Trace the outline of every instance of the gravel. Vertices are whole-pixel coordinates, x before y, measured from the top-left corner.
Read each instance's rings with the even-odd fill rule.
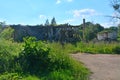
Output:
[[[90,77],[90,80],[120,80],[120,55],[103,54],[88,54],[84,53],[84,54],[79,53],[77,54],[71,54],[73,58],[74,58],[83,63],[92,73]]]

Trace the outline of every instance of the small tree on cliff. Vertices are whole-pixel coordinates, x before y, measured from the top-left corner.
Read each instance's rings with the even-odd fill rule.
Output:
[[[56,21],[54,16],[51,21],[51,25],[54,26],[56,26]]]

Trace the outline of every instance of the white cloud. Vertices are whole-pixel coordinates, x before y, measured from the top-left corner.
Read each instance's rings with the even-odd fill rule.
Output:
[[[120,16],[120,14],[116,12],[112,14],[109,16],[105,16],[107,17],[109,21],[106,22],[101,24],[101,25],[105,27],[118,26],[120,23],[120,19],[119,19],[115,17]]]
[[[46,19],[46,16],[44,15],[40,15],[39,18],[42,19]]]
[[[101,23],[102,26],[106,28],[110,28],[108,27],[113,26],[113,24],[111,23]]]
[[[56,4],[60,4],[61,2],[61,0],[57,0],[56,3]]]
[[[111,22],[102,23],[100,24],[106,28],[108,28],[112,26],[117,26],[118,25],[120,20],[116,22],[111,21]]]
[[[63,2],[72,2],[74,0],[56,0],[56,4],[59,4]]]
[[[76,17],[84,17],[82,18],[93,16],[98,15],[98,13],[93,9],[81,9],[79,10],[74,10],[73,12],[73,16]]]

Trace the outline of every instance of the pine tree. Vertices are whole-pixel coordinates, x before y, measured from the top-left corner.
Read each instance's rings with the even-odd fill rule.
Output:
[[[45,26],[49,26],[49,20],[47,19],[45,23]]]
[[[54,16],[52,20],[51,19],[51,24],[52,26],[56,26],[56,21]]]

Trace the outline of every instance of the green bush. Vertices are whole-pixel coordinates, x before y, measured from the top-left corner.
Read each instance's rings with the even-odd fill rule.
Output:
[[[1,75],[0,76],[0,80],[21,80],[22,78],[16,73],[5,73]]]
[[[66,80],[64,79],[71,80],[77,79],[82,80],[86,80],[87,76],[88,78],[89,71],[82,65],[74,60],[70,57],[68,57],[70,56],[62,51],[62,50],[50,48],[50,46],[44,42],[38,41],[36,41],[36,39],[32,37],[29,37],[24,40],[25,42],[23,43],[25,43],[23,47],[23,49],[19,55],[16,59],[17,61],[18,69],[19,69],[23,68],[22,69],[21,71],[25,72],[23,74],[25,73],[39,76],[43,80],[52,80],[50,79],[57,80]],[[76,76],[72,74],[76,74],[77,76]],[[19,66],[20,63],[20,68]],[[79,75],[77,75],[78,73]]]
[[[113,52],[116,54],[120,54],[120,46],[115,46],[117,47],[113,48]]]
[[[2,42],[0,45],[0,73],[1,73],[5,72],[9,70],[10,62],[10,61],[12,58],[12,56],[9,49],[10,48],[6,43],[5,45],[5,41],[0,41],[1,42]]]
[[[9,70],[9,73],[12,69],[12,64],[14,64],[13,61],[14,56],[17,56],[21,49],[21,45],[17,43],[13,43],[12,41],[2,40],[0,40],[0,73],[3,73],[7,71],[8,72]]]
[[[69,60],[70,60],[68,55],[65,54],[61,52],[57,52],[57,54],[55,50],[51,50],[48,46],[48,45],[41,41],[36,41],[36,39],[32,37],[28,37],[30,38],[27,38],[23,41],[25,41],[24,47],[18,58],[19,60],[19,62],[23,70],[23,71],[33,73],[38,73],[39,71],[43,71],[44,69],[44,73],[46,71],[50,71],[62,69],[66,69],[70,67]]]
[[[48,70],[49,60],[48,56],[50,51],[50,50],[46,44],[40,41],[36,41],[36,39],[32,37],[28,37],[30,38],[25,38],[24,41],[25,45],[24,43],[23,49],[20,54],[18,58],[18,64],[19,62],[21,66],[23,71],[26,72],[34,74],[35,73],[40,73],[38,72],[45,70],[43,71]]]
[[[51,43],[47,43],[42,41],[38,41],[34,38],[33,37],[29,37],[24,39],[24,43],[17,43],[10,41],[4,40],[6,41],[0,40],[1,44],[0,45],[0,75],[0,80],[18,80],[19,77],[19,80],[51,80],[49,79],[58,80],[79,80],[87,80],[89,73],[88,69],[85,68],[81,63],[77,62],[70,57],[67,53],[74,51],[75,51],[75,46],[72,46],[72,44],[67,44],[63,47],[64,46],[59,46],[61,44],[58,44],[51,45]],[[22,75],[24,77],[20,77],[18,74]],[[74,50],[68,50],[66,49],[71,49],[74,48]],[[57,47],[55,48],[56,45],[59,47]],[[23,45],[22,47],[20,46]]]
[[[67,70],[59,70],[57,71],[57,70],[52,72],[46,77],[42,79],[47,80],[74,80],[74,79],[73,75],[72,77],[71,74],[72,76],[71,71]]]
[[[0,73],[9,72],[12,70],[13,57],[19,53],[20,49],[20,45],[17,43],[13,42],[12,38],[13,36],[13,31],[14,31],[11,27],[7,27],[5,28],[1,28],[0,33]]]
[[[13,35],[14,29],[11,28],[11,27],[7,27],[1,31],[0,34],[0,38],[2,39],[9,40],[13,40]]]
[[[43,80],[38,78],[39,77],[29,75],[26,77],[24,77],[20,80]]]

